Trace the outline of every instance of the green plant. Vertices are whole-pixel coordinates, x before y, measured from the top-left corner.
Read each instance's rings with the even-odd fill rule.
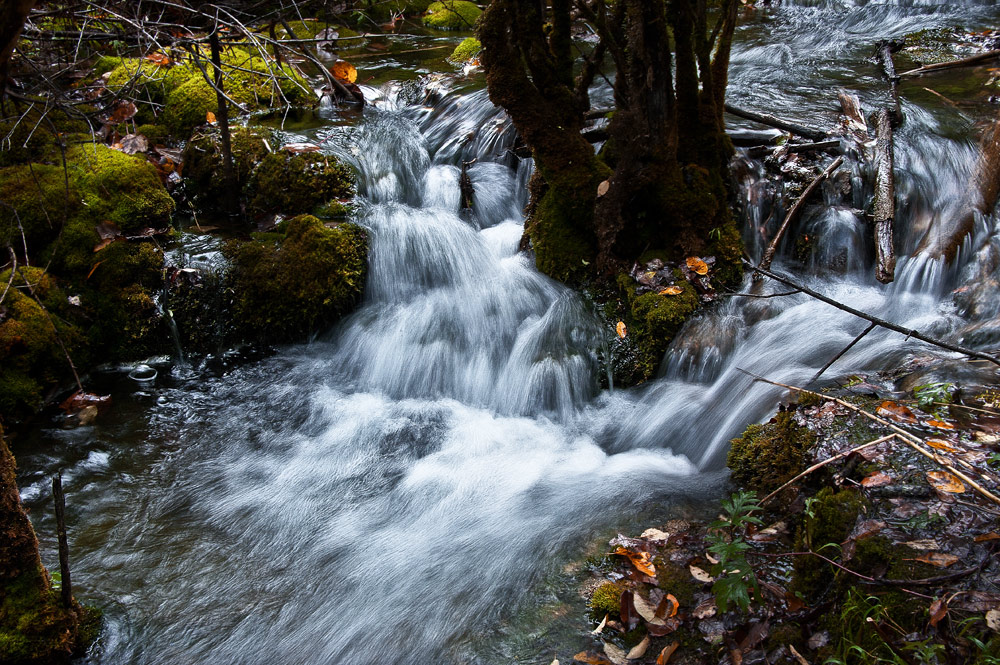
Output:
[[[744,611],[750,606],[752,592],[754,598],[760,599],[759,585],[752,567],[745,555],[751,548],[744,538],[747,527],[751,524],[762,525],[761,521],[751,513],[761,510],[755,493],[741,490],[721,503],[726,515],[711,524],[707,539],[709,543],[708,551],[714,555],[719,562],[713,566],[711,573],[716,579],[712,588],[719,609],[725,613],[732,603]]]
[[[954,388],[954,384],[946,382],[931,382],[914,387],[913,392],[915,398],[920,408],[929,413],[938,415],[941,410],[940,405],[945,404],[950,404],[953,400],[952,388]]]

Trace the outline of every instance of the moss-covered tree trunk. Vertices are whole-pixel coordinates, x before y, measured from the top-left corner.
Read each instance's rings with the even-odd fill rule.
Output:
[[[36,3],[36,0],[0,0],[0,101],[5,97],[8,80],[9,62],[22,30],[26,18]]]
[[[727,205],[726,168],[732,150],[724,132],[722,113],[730,46],[735,25],[736,0],[724,0],[711,29],[703,0],[627,0],[589,2],[520,0],[493,0],[479,23],[483,64],[492,101],[505,108],[533,155],[545,185],[534,184],[527,228],[540,270],[565,282],[599,273],[610,275],[628,265],[646,248],[662,248],[677,256],[705,253],[731,219]],[[609,125],[609,141],[599,157],[580,134],[589,105],[587,90],[608,55],[614,65],[615,113]],[[580,13],[601,38],[575,77],[570,31],[573,11]]]
[[[49,578],[40,560],[36,536],[20,499],[15,476],[15,461],[3,437],[3,431],[0,427],[0,662],[13,664],[59,662],[68,661],[78,644],[79,610],[75,604],[69,608],[62,607],[58,594],[53,592]]]

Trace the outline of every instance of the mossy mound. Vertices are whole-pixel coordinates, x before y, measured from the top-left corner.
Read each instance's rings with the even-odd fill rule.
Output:
[[[0,199],[8,205],[0,206],[0,245],[5,246],[9,243],[16,247],[21,246],[21,232],[30,249],[37,249],[45,246],[57,237],[64,220],[74,217],[81,209],[81,197],[73,182],[68,183],[62,167],[35,164],[0,168]]]
[[[750,486],[765,494],[776,489],[799,473],[805,468],[806,454],[817,438],[809,429],[795,424],[790,411],[780,411],[771,422],[764,424],[751,424],[740,438],[732,439],[727,461],[733,482],[741,486]]]
[[[59,162],[56,134],[52,130],[62,135],[62,139],[79,135],[89,135],[90,127],[82,118],[73,117],[60,110],[50,110],[44,114],[35,109],[30,109],[23,114],[15,114],[0,121],[0,167],[42,161]]]
[[[220,131],[214,129],[196,132],[187,143],[184,152],[184,176],[185,188],[201,207],[214,207],[222,204],[227,194],[227,184],[223,175],[223,162]],[[242,194],[248,186],[254,169],[269,153],[268,145],[276,145],[273,133],[269,129],[236,127],[231,130],[231,147],[236,183]]]
[[[698,308],[699,300],[694,288],[682,279],[678,279],[677,284],[683,291],[678,295],[662,295],[653,291],[636,295],[636,285],[633,279],[627,275],[619,275],[617,282],[621,294],[627,305],[625,321],[629,335],[635,342],[637,349],[633,382],[648,380],[655,376],[670,342],[683,324]]]
[[[299,339],[329,325],[353,308],[361,297],[366,271],[367,238],[363,229],[350,223],[330,229],[314,216],[301,215],[282,224],[277,234],[263,234],[258,240],[231,243],[224,251],[231,261],[231,286],[235,294],[234,319],[238,334],[246,341],[282,342]]]
[[[848,536],[865,504],[864,498],[856,491],[847,489],[836,492],[831,488],[825,488],[815,495],[807,508],[807,513],[796,534],[794,551],[836,552]],[[832,581],[829,564],[817,557],[804,556],[795,558],[793,566],[793,589],[811,602],[820,597]]]
[[[482,12],[474,3],[464,0],[448,0],[444,2],[433,2],[428,5],[423,21],[429,27],[445,30],[473,30],[476,23]]]
[[[605,615],[609,615],[613,618],[617,618],[620,613],[620,603],[621,595],[624,589],[621,585],[611,582],[604,582],[593,591],[590,600],[591,615],[598,620],[602,619]]]
[[[480,41],[472,36],[463,40],[454,50],[448,58],[449,61],[459,64],[463,64],[478,56],[482,48]]]
[[[264,158],[255,172],[250,184],[251,200],[248,208],[257,215],[278,212],[288,215],[312,212],[315,208],[336,199],[346,199],[354,195],[353,172],[334,156],[317,153],[291,154],[285,151],[279,151]]]

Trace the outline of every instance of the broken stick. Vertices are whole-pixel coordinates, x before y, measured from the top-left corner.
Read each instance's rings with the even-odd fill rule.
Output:
[[[824,139],[827,134],[819,130],[813,129],[764,114],[760,114],[735,107],[729,104],[725,104],[725,111],[742,118],[750,120],[804,137],[814,141],[820,141]]]
[[[892,54],[902,46],[901,42],[883,41],[876,46],[876,55],[889,82],[890,88],[890,94],[892,101],[892,123],[895,128],[902,124],[904,118],[902,112],[898,89],[898,83],[900,79],[895,70]]]
[[[889,113],[886,109],[881,109],[876,112],[875,120],[876,142],[876,158],[875,162],[876,174],[874,206],[873,210],[876,257],[876,278],[883,283],[893,282],[896,263],[894,251],[893,228],[895,213],[895,202],[893,164],[893,136]]]
[[[800,216],[808,199],[824,180],[828,178],[843,162],[843,156],[836,158],[806,189],[786,215],[781,225],[765,252],[760,264],[761,268],[765,270],[769,269],[779,243],[790,224]]]
[[[974,66],[1000,58],[1000,50],[994,50],[981,54],[961,59],[927,65],[900,73],[900,77],[916,76],[947,69],[963,67]]]

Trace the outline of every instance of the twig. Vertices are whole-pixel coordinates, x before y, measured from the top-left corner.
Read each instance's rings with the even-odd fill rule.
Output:
[[[840,156],[835,159],[822,173],[813,180],[786,215],[780,227],[765,252],[760,264],[761,268],[765,269],[769,268],[779,243],[790,224],[801,215],[807,201],[814,192],[843,162],[844,158]]]
[[[891,330],[944,349],[966,355],[972,358],[976,358],[988,361],[1000,367],[1000,359],[990,354],[975,351],[964,347],[939,340],[928,336],[915,330],[911,330],[840,303],[788,278],[780,276],[764,268],[756,266],[752,263],[744,259],[745,266],[787,286],[798,289],[810,296],[848,313],[876,324],[881,327]]]
[[[915,76],[937,71],[953,68],[973,66],[995,59],[1000,58],[1000,50],[995,50],[981,54],[961,59],[927,65],[900,73],[899,77]]]
[[[806,385],[810,385],[816,382],[822,374],[870,332],[876,327],[876,323],[871,323],[866,329],[857,336],[846,346],[825,364],[809,381]]]
[[[802,136],[813,141],[822,141],[827,135],[826,133],[816,129],[812,129],[783,120],[767,114],[760,114],[742,109],[725,103],[725,111],[733,115]]]
[[[797,475],[769,494],[760,501],[761,506],[762,505],[781,492],[802,478],[823,467],[838,460],[849,456],[854,453],[869,447],[883,443],[897,437],[897,435],[893,433],[857,446],[837,454],[818,463],[810,467]]]
[[[801,292],[798,290],[769,294],[741,293],[728,293],[727,295],[731,297],[746,297],[762,299],[766,299],[778,297],[782,297],[794,295]]]
[[[802,388],[774,381],[740,368],[736,369],[741,372],[750,376],[756,380],[797,392],[809,394],[829,401],[833,401],[890,429],[900,435],[901,440],[919,453],[932,460],[972,487],[983,496],[995,503],[1000,504],[1000,499],[963,473],[955,468],[939,455],[923,448],[923,441],[911,433],[874,414],[841,399]]]

